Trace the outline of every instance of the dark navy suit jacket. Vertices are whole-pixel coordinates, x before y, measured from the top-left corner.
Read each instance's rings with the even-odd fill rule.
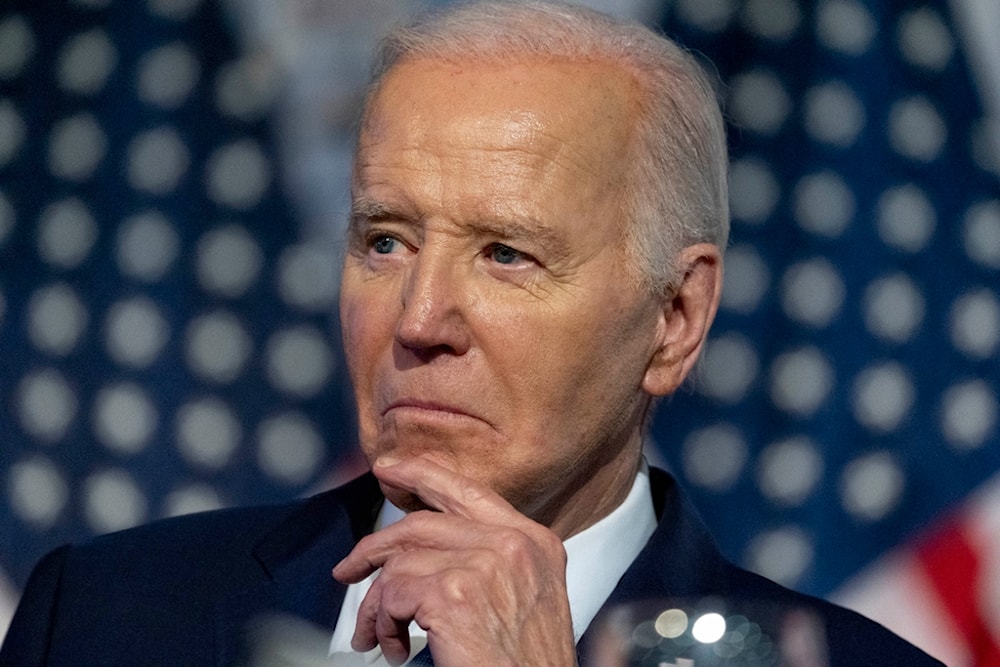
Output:
[[[242,665],[264,614],[284,612],[332,632],[346,589],[331,578],[331,567],[348,554],[359,539],[370,532],[383,499],[370,473],[344,486],[303,501],[275,507],[240,508],[172,519],[97,538],[79,546],[63,546],[42,559],[31,577],[0,654],[2,667],[27,667],[37,665]],[[658,597],[714,595],[763,599],[810,608],[823,619],[831,651],[831,667],[851,667],[857,665],[915,667],[939,664],[880,626],[852,612],[791,591],[726,562],[667,472],[654,469],[650,476],[659,524],[652,538],[618,584],[606,605]],[[587,646],[587,635],[580,643],[581,651]]]

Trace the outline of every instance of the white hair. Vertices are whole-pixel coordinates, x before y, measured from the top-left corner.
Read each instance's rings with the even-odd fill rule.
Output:
[[[632,172],[626,180],[625,205],[625,248],[637,278],[652,290],[663,291],[677,285],[681,277],[676,258],[683,248],[703,241],[725,249],[729,230],[725,131],[717,96],[711,80],[696,58],[669,39],[637,23],[618,19],[583,7],[543,0],[510,1],[504,0],[464,4],[418,18],[414,23],[394,29],[383,40],[375,62],[365,115],[385,75],[398,63],[424,59],[441,62],[508,62],[530,58],[545,60],[598,61],[613,63],[638,84],[641,93],[634,121],[636,128]]]

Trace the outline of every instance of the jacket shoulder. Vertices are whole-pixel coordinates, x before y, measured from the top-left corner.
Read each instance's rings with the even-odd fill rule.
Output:
[[[819,621],[828,646],[831,665],[849,667],[867,665],[886,667],[929,667],[942,664],[871,619],[825,600],[795,591],[731,563],[721,554],[695,509],[669,473],[653,468],[651,472],[651,484],[656,508],[662,521],[647,546],[619,586],[619,599],[635,599],[648,595],[651,590],[658,596],[694,598],[715,596],[731,602],[735,608],[759,603],[774,608],[804,611]]]
[[[218,624],[225,623],[240,634],[247,617],[258,609],[298,605],[311,609],[311,596],[324,596],[324,604],[336,591],[328,570],[340,550],[349,550],[370,514],[377,484],[361,481],[306,499],[275,505],[227,509],[166,519],[56,549],[38,563],[27,585],[0,654],[0,665],[83,664],[141,664],[148,655],[170,656],[172,664],[203,664],[212,662],[219,647],[217,637],[230,637]],[[305,596],[286,583],[304,580]]]

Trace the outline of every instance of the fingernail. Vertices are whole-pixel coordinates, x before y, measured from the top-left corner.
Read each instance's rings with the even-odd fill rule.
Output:
[[[399,459],[393,456],[381,456],[376,459],[374,465],[377,467],[389,467],[395,465],[399,462]]]

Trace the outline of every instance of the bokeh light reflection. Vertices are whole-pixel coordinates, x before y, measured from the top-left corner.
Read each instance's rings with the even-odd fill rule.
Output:
[[[679,637],[687,630],[688,624],[688,616],[683,610],[677,609],[668,609],[660,614],[655,621],[655,628],[658,634],[663,638],[672,639]]]
[[[695,621],[692,627],[692,636],[698,641],[704,644],[711,644],[720,640],[726,634],[726,619],[720,614],[716,612],[709,612],[698,617]]]
[[[792,665],[803,667],[830,667],[822,622],[807,611],[762,601],[720,599],[709,597],[701,599],[651,600],[624,606],[599,626],[606,632],[597,643],[598,649],[583,664],[587,667],[785,667]]]

